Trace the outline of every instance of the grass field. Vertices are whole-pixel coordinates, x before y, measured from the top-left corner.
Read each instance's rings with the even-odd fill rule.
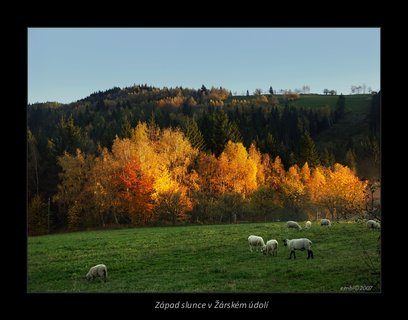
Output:
[[[312,108],[316,108],[328,106],[331,108],[335,108],[337,102],[339,97],[338,95],[331,96],[329,95],[301,95],[299,100],[294,101],[293,105],[297,107]],[[369,103],[371,100],[371,95],[361,95],[344,95],[345,99],[345,107],[347,113],[351,111],[354,113],[367,115]]]
[[[349,223],[336,224],[330,229],[314,224],[310,230],[288,230],[283,222],[269,223],[173,227],[139,228],[102,231],[92,231],[32,237],[28,237],[28,292],[167,292],[171,293],[198,292],[236,293],[241,292],[343,292],[342,287],[361,292],[380,292],[380,260],[377,250],[379,231],[366,230],[365,224]],[[277,257],[266,256],[259,252],[250,252],[247,241],[249,234],[261,235],[265,241],[273,238],[278,240],[279,248]],[[287,248],[283,246],[282,239],[308,237],[313,243],[314,260],[307,260],[307,251],[297,251],[297,260],[288,260],[289,254]],[[89,268],[97,263],[105,263],[108,268],[108,281],[105,283],[99,280],[87,281],[85,276]]]
[[[312,95],[301,95],[299,99],[292,102],[293,105],[297,107],[310,108],[318,108],[328,106],[332,108],[335,108],[337,101],[339,96],[335,95],[334,96],[324,95],[314,95],[310,94]]]
[[[311,108],[318,108],[327,106],[331,108],[335,108],[339,95],[332,95],[305,94],[301,95],[299,99],[291,102],[292,105],[296,107]],[[368,104],[371,100],[371,94],[359,94],[357,95],[344,95],[346,103],[346,112],[361,113],[367,114],[368,110],[367,108]],[[255,96],[235,96],[227,98],[226,102],[230,102],[232,99],[239,100],[255,100],[259,97]],[[283,98],[283,95],[275,95],[279,98]],[[270,95],[265,95],[268,97]]]

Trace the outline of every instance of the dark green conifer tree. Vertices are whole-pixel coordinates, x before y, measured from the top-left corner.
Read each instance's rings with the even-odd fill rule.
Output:
[[[205,148],[205,141],[203,136],[194,118],[189,118],[186,123],[185,130],[185,134],[187,138],[190,142],[193,147],[198,149],[200,150],[204,150]]]
[[[303,135],[301,139],[299,152],[298,157],[298,164],[299,166],[303,166],[305,162],[308,162],[310,168],[311,167],[312,168],[317,166],[320,162],[318,153],[314,142],[309,133],[306,131]]]

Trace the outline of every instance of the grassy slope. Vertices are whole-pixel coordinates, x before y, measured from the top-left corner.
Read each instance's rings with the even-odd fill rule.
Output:
[[[368,129],[368,124],[367,117],[370,109],[371,97],[367,95],[352,95],[350,96],[345,96],[346,106],[346,113],[344,118],[327,130],[326,130],[316,137],[317,142],[327,145],[337,141],[341,143],[346,143],[352,137],[367,133]],[[338,97],[334,97],[336,98],[334,103],[336,103]]]
[[[323,228],[314,224],[310,230],[288,230],[284,223],[261,223],[255,224],[221,225],[130,229],[103,231],[93,231],[35,237],[28,238],[28,292],[340,292],[341,286],[374,285],[372,291],[379,291],[380,265],[378,254],[376,253],[378,232],[368,230],[361,224],[338,224],[331,229]],[[313,242],[315,260],[306,260],[307,252],[297,252],[297,260],[288,260],[289,255],[281,240],[282,238],[307,237]],[[261,235],[265,240],[276,238],[280,245],[277,257],[265,256],[258,252],[249,252],[247,237],[251,234]],[[88,282],[84,277],[90,267],[99,263],[106,263],[109,279],[106,283],[96,280]],[[368,267],[367,263],[371,258],[374,268]]]

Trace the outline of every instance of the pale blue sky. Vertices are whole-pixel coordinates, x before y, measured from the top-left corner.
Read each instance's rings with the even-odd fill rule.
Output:
[[[203,83],[206,87],[221,86],[238,94],[244,94],[248,89],[251,94],[257,88],[267,91],[271,85],[275,90],[300,88],[304,85],[310,85],[311,92],[322,93],[324,89],[335,89],[338,93],[349,94],[351,85],[365,85],[376,91],[380,90],[380,28],[129,28],[28,28],[28,103],[52,101],[67,103],[77,101],[96,91],[109,89],[116,86],[123,88],[137,84],[146,84],[158,87],[174,87],[179,86],[199,89]]]

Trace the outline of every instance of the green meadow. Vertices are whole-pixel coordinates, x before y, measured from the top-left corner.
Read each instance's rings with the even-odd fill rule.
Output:
[[[287,228],[285,222],[242,224],[164,227],[138,228],[80,232],[32,237],[28,237],[27,288],[28,293],[52,292],[57,293],[106,292],[123,293],[194,293],[198,292],[237,293],[304,293],[379,292],[381,288],[380,274],[381,266],[379,252],[379,232],[367,229],[365,224],[343,222],[334,224],[332,228],[322,227],[313,221],[311,229],[293,230]],[[279,243],[278,253],[276,257],[264,255],[259,251],[250,252],[247,239],[250,234],[262,236],[264,240],[277,239]],[[307,260],[307,251],[296,251],[297,259],[288,260],[289,252],[283,245],[282,239],[303,238],[304,236],[313,242],[314,259]],[[108,280],[104,283],[98,279],[87,281],[85,276],[90,267],[103,262],[108,267]]]

